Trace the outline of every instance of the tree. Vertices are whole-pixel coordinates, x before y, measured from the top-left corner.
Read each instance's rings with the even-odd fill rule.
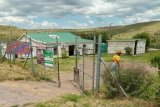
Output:
[[[106,41],[109,40],[109,38],[107,32],[103,32],[101,33],[102,35],[102,42],[104,43],[108,42]]]
[[[149,47],[150,43],[150,34],[146,32],[141,32],[143,33],[139,33],[133,36],[133,39],[146,39],[146,49],[145,47],[146,51]]]

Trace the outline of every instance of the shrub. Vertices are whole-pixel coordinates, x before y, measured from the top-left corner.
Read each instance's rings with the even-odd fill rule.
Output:
[[[135,66],[132,62],[132,64],[127,64],[127,65],[125,64],[123,68],[123,65],[120,71],[117,75],[117,79],[119,83],[123,88],[126,93],[130,96],[140,97],[141,94],[145,91],[146,87],[150,86],[152,82],[152,80],[151,75],[150,77],[148,70],[147,72],[143,65],[137,64],[139,65],[135,64]],[[106,89],[105,92],[106,90],[105,94],[107,98],[121,97],[122,95],[116,86],[116,84],[114,80],[111,76],[112,75],[106,74],[104,77],[104,81]]]
[[[150,43],[150,34],[146,32],[141,32],[143,33],[139,33],[133,36],[133,39],[146,39],[146,51],[149,47]]]
[[[125,51],[126,55],[131,55],[132,53],[132,48],[130,47],[125,47]]]
[[[153,64],[153,66],[158,68],[160,74],[160,55],[157,55],[155,56],[150,60],[151,64],[152,66]]]
[[[61,52],[62,59],[68,58],[67,57],[67,53],[65,48],[62,49],[62,54]]]
[[[156,94],[155,99],[159,106],[160,104],[160,86],[159,86],[155,94],[155,96]]]
[[[160,43],[152,43],[150,46],[150,48],[160,49]]]

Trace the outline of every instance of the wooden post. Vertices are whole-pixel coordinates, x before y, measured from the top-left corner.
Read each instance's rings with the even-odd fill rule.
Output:
[[[34,68],[33,55],[32,50],[33,52],[32,46],[32,42],[30,37],[29,39],[31,52],[31,61],[32,71],[32,75],[35,76]]]
[[[60,75],[59,62],[59,55],[58,42],[58,37],[56,37],[57,49],[57,54],[58,66],[57,71],[58,69],[58,87],[60,87],[61,86]]]

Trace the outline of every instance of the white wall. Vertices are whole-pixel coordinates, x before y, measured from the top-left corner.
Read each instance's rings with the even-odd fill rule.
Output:
[[[123,54],[124,52],[125,54],[125,52],[124,48],[127,47],[131,47],[133,51],[132,50],[132,55],[134,53],[135,41],[108,41],[108,53],[115,53],[117,49],[118,50],[121,50]]]
[[[138,40],[137,45],[136,54],[146,53],[145,52],[145,50],[146,40]]]
[[[69,55],[69,46],[71,45],[75,45],[75,43],[66,44],[64,43],[59,43],[58,49],[59,53],[59,57],[61,57],[62,51],[63,46],[66,50],[67,51],[67,55]],[[36,55],[36,47],[46,47],[46,46],[45,44],[33,41],[32,40],[33,52],[33,57],[37,56]],[[84,44],[86,45],[86,48],[91,49],[93,49],[93,43],[79,43],[78,44],[79,47],[83,47]],[[24,36],[19,40],[25,42],[29,42],[29,39],[25,36]],[[91,54],[94,52],[91,50],[87,50],[87,54]],[[48,44],[47,47],[50,46],[48,47],[52,47],[54,45],[56,46],[56,44],[49,44],[49,46]],[[82,50],[82,49],[78,49],[80,53],[81,56],[83,51]],[[75,54],[75,51],[74,52]]]

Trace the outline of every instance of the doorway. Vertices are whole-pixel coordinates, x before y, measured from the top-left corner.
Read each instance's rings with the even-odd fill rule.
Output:
[[[75,45],[70,45],[69,48],[69,56],[73,56],[74,54]]]
[[[137,53],[137,46],[138,40],[136,40],[135,43],[134,51],[134,55],[138,54]]]

